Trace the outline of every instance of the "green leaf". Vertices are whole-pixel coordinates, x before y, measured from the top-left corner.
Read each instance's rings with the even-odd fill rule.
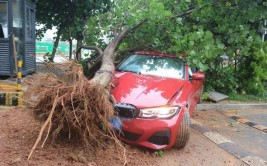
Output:
[[[218,43],[217,46],[219,49],[224,49],[224,47],[225,47],[223,43]]]

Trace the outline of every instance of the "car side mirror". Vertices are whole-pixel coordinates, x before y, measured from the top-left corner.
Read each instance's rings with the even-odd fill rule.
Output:
[[[191,80],[204,80],[205,78],[205,74],[201,72],[196,72],[192,74]]]

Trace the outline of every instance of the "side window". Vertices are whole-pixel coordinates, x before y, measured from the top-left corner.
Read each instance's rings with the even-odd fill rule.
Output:
[[[8,9],[7,2],[0,2],[0,38],[8,38]]]

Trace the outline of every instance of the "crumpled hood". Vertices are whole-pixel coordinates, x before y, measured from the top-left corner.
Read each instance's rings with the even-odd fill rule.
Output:
[[[114,79],[113,79],[115,86],[111,91],[111,92],[118,103],[125,103],[132,104],[140,108],[147,107],[152,107],[166,105],[168,102],[174,95],[185,83],[185,81],[171,78],[164,78],[146,75],[141,75],[128,72],[115,72]]]

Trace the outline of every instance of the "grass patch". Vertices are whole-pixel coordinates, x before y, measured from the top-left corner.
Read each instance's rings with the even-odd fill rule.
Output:
[[[229,99],[231,100],[242,101],[246,102],[249,101],[264,102],[267,102],[267,92],[265,92],[264,95],[260,96],[253,95],[249,94],[239,94],[233,93],[229,95]]]

